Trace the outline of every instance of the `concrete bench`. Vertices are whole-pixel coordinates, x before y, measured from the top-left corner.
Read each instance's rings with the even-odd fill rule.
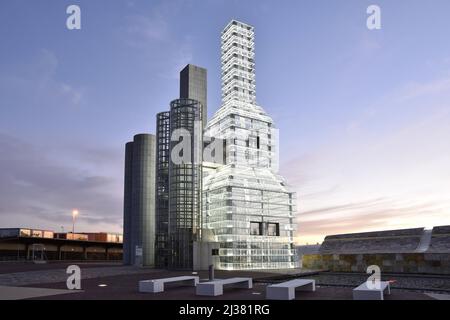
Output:
[[[367,284],[367,282],[365,282],[353,290],[353,299],[356,300],[384,300],[384,291],[388,290],[387,291],[387,294],[390,294],[390,283],[387,281],[380,281],[380,285],[379,288],[369,288]]]
[[[151,293],[155,293],[164,292],[164,285],[167,283],[180,283],[183,285],[191,285],[196,286],[199,282],[199,276],[179,276],[181,277],[165,278],[163,279],[145,280],[139,282],[139,292]]]
[[[196,288],[196,294],[204,296],[218,296],[223,294],[223,290],[224,286],[229,287],[236,288],[240,288],[251,289],[253,286],[252,278],[229,278],[231,279],[216,280],[207,282],[199,283]]]
[[[277,284],[267,286],[266,291],[266,298],[272,300],[291,300],[295,299],[295,291],[315,291],[315,280],[305,279],[296,279],[293,280]]]

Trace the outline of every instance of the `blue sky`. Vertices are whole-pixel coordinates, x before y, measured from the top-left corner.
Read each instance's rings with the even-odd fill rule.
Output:
[[[0,227],[28,226],[59,230],[70,229],[72,207],[81,210],[77,228],[88,231],[121,231],[124,145],[135,133],[154,132],[155,113],[167,109],[170,101],[178,97],[178,72],[188,62],[208,68],[210,117],[220,106],[220,32],[230,19],[239,19],[256,27],[256,46],[257,101],[274,119],[281,135],[281,170],[298,194],[298,241],[302,243],[320,241],[325,234],[450,224],[450,19],[450,4],[447,0],[351,1],[285,1],[243,0],[105,1],[1,0],[0,8]],[[82,9],[82,31],[66,30],[66,7],[77,3]],[[382,12],[382,30],[369,31],[366,26],[366,8],[372,4],[380,5]]]

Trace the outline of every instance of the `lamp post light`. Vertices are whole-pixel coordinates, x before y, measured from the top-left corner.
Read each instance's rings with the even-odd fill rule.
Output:
[[[74,237],[75,231],[74,233],[75,229],[75,220],[78,215],[79,215],[79,211],[75,209],[75,210],[72,211],[73,224],[72,229],[72,237],[73,239],[71,240],[75,240],[75,235]]]

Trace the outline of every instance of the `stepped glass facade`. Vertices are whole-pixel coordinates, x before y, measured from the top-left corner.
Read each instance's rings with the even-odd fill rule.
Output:
[[[216,242],[220,243],[218,269],[230,270],[261,269],[277,269],[294,268],[299,266],[293,236],[295,230],[294,217],[296,202],[295,194],[289,190],[283,178],[278,173],[278,134],[272,120],[256,102],[254,47],[254,27],[232,20],[222,32],[222,105],[205,129],[205,137],[219,138],[226,140],[225,163],[204,165],[203,174],[202,210],[203,220],[203,227],[210,230]]]

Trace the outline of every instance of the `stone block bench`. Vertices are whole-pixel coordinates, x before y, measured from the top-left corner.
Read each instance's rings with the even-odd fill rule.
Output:
[[[305,279],[296,279],[293,280],[277,284],[267,286],[266,291],[266,298],[272,300],[291,300],[295,299],[295,291],[315,291],[315,280]]]
[[[387,294],[390,294],[390,283],[387,281],[380,281],[380,284],[378,288],[369,288],[368,284],[369,283],[365,282],[353,290],[353,299],[356,300],[384,300],[384,291],[387,291]]]
[[[203,296],[218,296],[223,294],[224,287],[241,288],[250,289],[253,287],[253,283],[252,278],[229,278],[231,279],[216,280],[207,282],[199,283],[196,288],[196,294]]]
[[[139,282],[139,292],[150,293],[155,293],[164,292],[164,285],[167,283],[179,283],[182,285],[187,285],[196,286],[199,282],[199,276],[181,276],[179,277],[165,278],[161,279],[145,280]]]

